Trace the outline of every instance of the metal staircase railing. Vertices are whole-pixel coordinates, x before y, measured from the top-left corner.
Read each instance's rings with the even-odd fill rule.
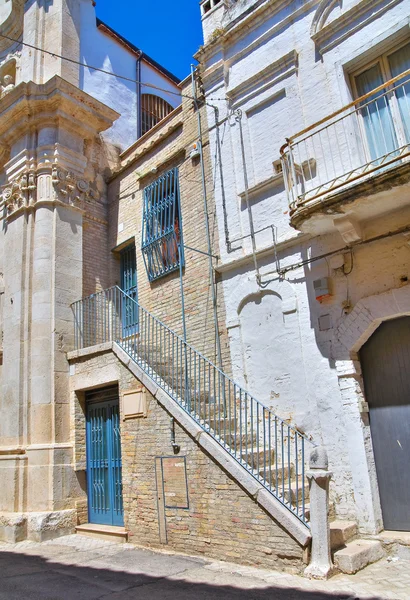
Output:
[[[308,527],[308,486],[305,474],[306,462],[309,454],[305,447],[312,444],[308,437],[274,414],[272,410],[261,403],[169,328],[116,286],[76,302],[72,306],[75,322],[75,345],[77,350],[108,342],[115,342],[209,434],[257,480]]]

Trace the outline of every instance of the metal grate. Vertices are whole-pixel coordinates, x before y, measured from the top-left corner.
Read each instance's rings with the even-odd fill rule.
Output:
[[[181,243],[181,225],[178,169],[176,168],[167,172],[150,185],[145,188],[144,195],[142,246],[142,251],[145,265],[149,280],[153,281],[179,268],[181,259],[183,265],[183,247]]]
[[[141,135],[144,135],[158,123],[174,110],[172,106],[165,100],[153,94],[142,94],[141,99]]]

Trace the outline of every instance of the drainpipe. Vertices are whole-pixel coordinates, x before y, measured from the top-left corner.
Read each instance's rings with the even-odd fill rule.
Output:
[[[136,82],[137,80],[136,89],[136,94],[137,128],[137,140],[141,137],[142,126],[141,97],[141,63],[142,51],[138,57],[136,63]]]
[[[201,117],[196,94],[195,77],[195,66],[191,64],[191,75],[193,98],[195,108],[197,115],[199,146],[201,168],[202,186],[204,209],[206,234],[208,250],[209,272],[209,276],[211,284],[213,310],[213,314],[215,330],[215,335],[218,363],[220,370],[223,368],[218,321],[216,295],[214,276],[214,271],[212,253],[212,246],[210,236],[209,220],[205,171],[203,152],[202,129]]]
[[[256,274],[256,280],[259,287],[261,287],[261,280],[256,255],[256,251],[255,232],[252,211],[249,202],[249,187],[246,163],[245,147],[244,142],[242,122],[242,112],[239,108],[235,114],[235,121],[239,124],[240,138],[242,161],[244,178],[245,192],[245,200],[247,208],[252,244],[252,251],[254,266]]]
[[[228,253],[232,252],[232,247],[229,235],[229,231],[227,211],[225,190],[223,169],[222,162],[222,158],[221,143],[219,125],[219,108],[215,106],[208,103],[207,105],[214,110],[215,127],[216,137],[216,144],[218,156],[217,158],[218,162],[219,169],[219,173],[221,185],[221,195],[223,216],[224,228],[225,242]]]

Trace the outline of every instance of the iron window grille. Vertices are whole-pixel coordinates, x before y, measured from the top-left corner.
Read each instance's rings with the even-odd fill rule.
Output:
[[[142,94],[141,99],[141,135],[144,135],[158,123],[174,110],[170,104],[163,99],[155,95],[149,94]]]
[[[144,189],[142,245],[142,252],[149,281],[153,281],[174,271],[184,264],[184,260],[181,227],[180,200],[178,168],[173,168]]]

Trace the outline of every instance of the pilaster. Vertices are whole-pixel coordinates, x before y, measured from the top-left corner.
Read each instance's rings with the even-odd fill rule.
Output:
[[[69,369],[65,354],[74,348],[73,319],[70,304],[82,296],[83,248],[83,215],[101,201],[101,175],[89,161],[90,148],[99,144],[99,133],[109,127],[119,115],[57,76],[44,84],[20,84],[0,100],[0,141],[6,149],[2,165],[2,197],[3,217],[0,235],[3,252],[4,297],[3,308],[4,336],[4,364],[0,395],[0,475],[6,483],[5,503],[0,502],[0,511],[13,512],[26,515],[27,535],[42,540],[42,529],[58,534],[50,524],[61,523],[57,528],[66,531],[72,525],[76,499],[81,495],[81,489],[73,468],[73,452],[69,421]],[[4,535],[18,522],[19,532],[25,530],[15,514],[4,522]]]

